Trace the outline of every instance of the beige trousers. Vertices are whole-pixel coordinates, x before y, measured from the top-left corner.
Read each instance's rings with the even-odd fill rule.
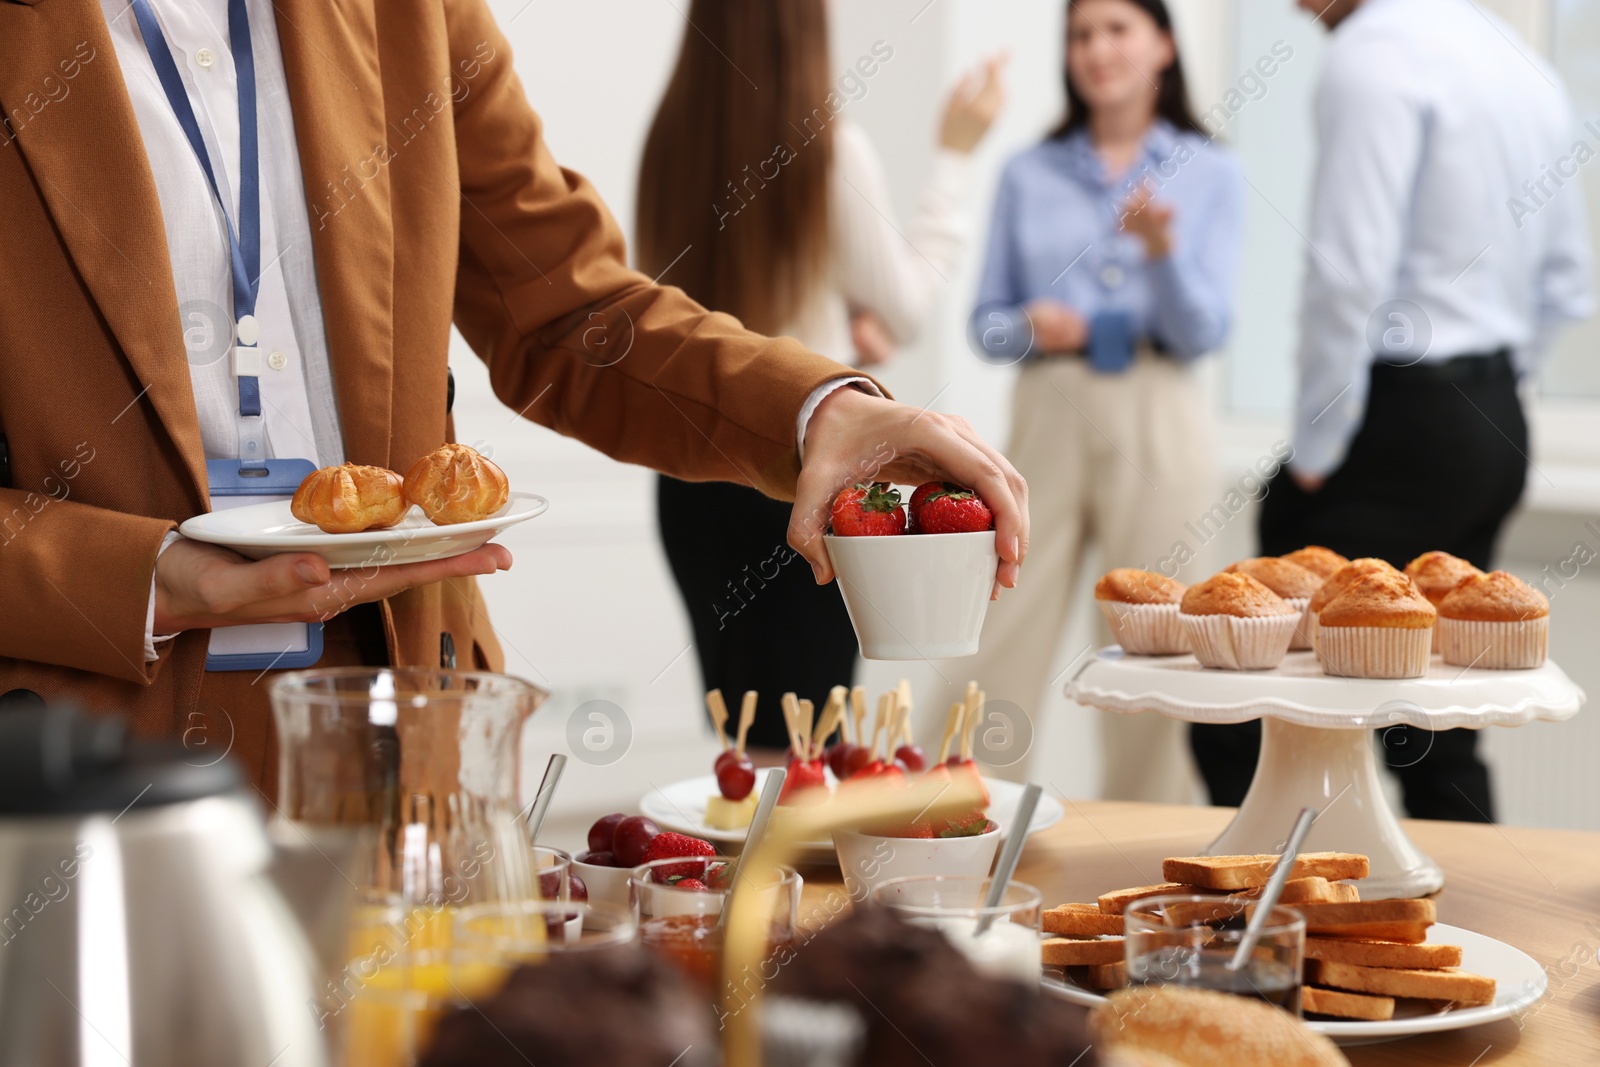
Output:
[[[1061,694],[1069,674],[1050,678],[1053,661],[1077,598],[1093,595],[1079,578],[1087,547],[1096,546],[1101,569],[1128,566],[1161,571],[1191,582],[1204,576],[1177,568],[1180,543],[1193,547],[1196,539],[1185,524],[1198,518],[1216,501],[1218,483],[1209,398],[1195,369],[1143,351],[1124,375],[1097,374],[1079,357],[1045,357],[1023,367],[1015,387],[1011,441],[1006,454],[1029,482],[1032,538],[1018,587],[990,606],[979,653],[941,669],[951,680],[977,678],[990,699],[1010,700],[1033,718],[1036,738],[1045,712],[1100,717],[1104,798],[1189,803],[1195,777],[1187,745],[1187,725],[1156,714],[1125,715],[1092,711],[1067,704]],[[1111,641],[1096,608],[1096,648]],[[1028,759],[998,772],[1026,776]],[[1033,768],[1034,778],[1047,777],[1047,768]]]

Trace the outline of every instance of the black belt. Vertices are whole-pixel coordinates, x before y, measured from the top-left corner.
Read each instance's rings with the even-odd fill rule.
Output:
[[[1504,347],[1492,353],[1465,355],[1442,360],[1425,361],[1408,364],[1397,364],[1378,361],[1372,365],[1372,380],[1387,380],[1392,383],[1422,383],[1457,384],[1516,379],[1510,348]]]

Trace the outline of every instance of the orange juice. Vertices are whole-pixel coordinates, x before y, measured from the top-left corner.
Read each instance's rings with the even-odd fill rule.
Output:
[[[513,943],[522,948],[543,943],[545,929],[542,917],[532,923],[524,917],[486,912],[464,915],[469,909],[421,905],[410,908],[377,905],[359,909],[352,922],[351,955],[344,987],[353,990],[337,1015],[341,1031],[342,1067],[411,1067],[430,1042],[440,1017],[451,1007],[493,995],[512,968],[500,946]]]

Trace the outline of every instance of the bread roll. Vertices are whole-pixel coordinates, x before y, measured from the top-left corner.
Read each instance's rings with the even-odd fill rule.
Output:
[[[409,506],[399,474],[384,468],[346,463],[312,472],[301,483],[291,500],[291,512],[298,521],[312,524],[327,533],[349,533],[391,527],[402,518]]]
[[[487,519],[506,503],[510,492],[507,477],[498,466],[469,446],[447,443],[418,460],[408,471],[404,480],[405,496],[418,505],[432,522],[438,525],[450,525]]]

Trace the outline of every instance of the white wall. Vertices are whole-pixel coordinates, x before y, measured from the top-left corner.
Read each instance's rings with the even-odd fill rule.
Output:
[[[630,809],[646,788],[707,770],[713,746],[703,729],[699,685],[686,622],[656,544],[651,477],[514,417],[491,397],[480,364],[456,339],[459,436],[491,442],[516,485],[550,497],[549,514],[506,535],[517,567],[487,583],[486,592],[513,671],[555,693],[535,720],[526,755],[536,768],[550,751],[571,751],[566,732],[572,710],[587,700],[608,699],[625,711],[635,735],[626,757],[604,768],[573,759],[552,822],[557,842],[578,846],[586,820],[599,810]],[[1296,227],[1304,216],[1304,180],[1310,148],[1306,106],[1321,33],[1291,10],[1289,0],[1179,0],[1175,6],[1198,107],[1206,108],[1276,39],[1289,41],[1296,56],[1223,134],[1245,159],[1259,193],[1253,193],[1239,323],[1220,391],[1228,406],[1260,417],[1230,419],[1220,484],[1232,480],[1284,432],[1280,417],[1292,383],[1288,367],[1300,257]],[[834,3],[835,65],[840,69],[881,38],[896,52],[847,113],[866,128],[886,161],[895,202],[903,218],[921,187],[943,91],[959,70],[1000,47],[1011,50],[1011,104],[978,154],[971,212],[974,242],[981,242],[998,167],[1009,154],[1036,139],[1058,116],[1062,0],[858,0]],[[588,176],[630,231],[638,152],[684,28],[681,0],[491,0],[514,46],[516,64],[558,159]],[[982,364],[965,349],[964,328],[979,267],[976,251],[963,259],[924,336],[885,377],[901,399],[966,414],[990,440],[1005,441],[1012,372]],[[1600,827],[1600,799],[1578,784],[1588,775],[1581,753],[1597,751],[1600,721],[1590,719],[1566,726],[1495,732],[1490,747],[1503,767],[1499,780],[1507,820]],[[1056,699],[1038,724],[1037,759],[1069,793],[1092,797],[1096,793],[1095,715]],[[1586,669],[1586,650],[1600,635],[1600,581],[1586,578],[1557,604],[1558,654]],[[1559,519],[1537,536],[1519,533],[1518,568],[1537,573],[1575,522]],[[1241,518],[1216,550],[1227,559],[1253,552],[1252,523]],[[881,688],[902,673],[886,665],[868,665],[862,681]],[[1081,649],[1089,634],[1087,611],[1062,646]]]

